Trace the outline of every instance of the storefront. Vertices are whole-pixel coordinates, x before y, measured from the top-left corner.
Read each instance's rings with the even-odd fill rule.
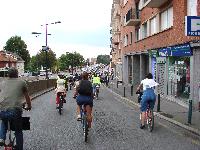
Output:
[[[183,44],[181,45],[180,45],[168,47],[169,54],[168,61],[168,92],[167,90],[168,95],[171,95],[177,98],[182,99],[188,99],[190,95],[190,56],[192,56],[192,52],[189,44]]]

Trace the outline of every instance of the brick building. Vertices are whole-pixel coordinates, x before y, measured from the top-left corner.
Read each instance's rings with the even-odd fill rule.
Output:
[[[199,46],[200,36],[185,36],[185,16],[195,16],[199,15],[200,0],[122,0],[118,3],[120,4],[120,23],[118,24],[120,27],[120,41],[118,45],[122,44],[120,51],[122,59],[123,77],[123,82],[128,84],[138,85],[141,80],[144,79],[146,73],[151,72],[160,85],[157,90],[157,92],[164,96],[176,101],[180,100],[186,102],[188,98],[194,99],[195,104],[200,100],[198,92],[200,83],[200,48]],[[114,59],[115,61],[116,56],[112,55]],[[114,44],[113,38],[111,44]],[[117,48],[115,52],[116,54],[118,49]]]
[[[14,67],[18,69],[18,72],[19,76],[24,74],[24,63],[25,61],[19,56],[18,55],[11,52],[7,52],[2,50],[1,52],[0,50],[0,70],[4,71],[11,67]]]

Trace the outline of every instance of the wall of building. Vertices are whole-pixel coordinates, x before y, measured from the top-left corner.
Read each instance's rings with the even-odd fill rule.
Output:
[[[187,4],[186,0],[172,0],[174,1],[169,1],[166,5],[159,9],[151,8],[146,7],[141,10],[141,23],[143,23],[154,16],[160,12],[161,12],[171,5],[173,6],[173,16],[174,14],[173,21],[173,26],[170,28],[156,34],[148,37],[144,39],[140,40],[129,46],[124,48],[124,51],[128,53],[128,52],[139,51],[145,51],[151,49],[169,46],[170,45],[174,45],[184,43],[193,40],[197,40],[200,38],[198,37],[189,37],[185,36],[185,17],[187,14]],[[123,31],[124,33],[122,34],[128,34],[132,31],[134,31],[135,27],[124,27]],[[130,7],[126,6],[126,9],[123,10],[124,14]],[[135,33],[133,33],[133,37],[135,41]]]

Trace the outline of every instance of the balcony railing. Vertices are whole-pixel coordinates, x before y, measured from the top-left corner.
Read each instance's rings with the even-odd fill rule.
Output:
[[[141,22],[140,17],[140,11],[139,10],[135,8],[136,9],[130,9],[126,15],[126,26],[136,26]]]
[[[159,8],[160,7],[168,1],[170,0],[148,0],[147,5],[145,6],[152,8]]]

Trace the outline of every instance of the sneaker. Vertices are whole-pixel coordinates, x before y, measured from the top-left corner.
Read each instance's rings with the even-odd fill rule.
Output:
[[[0,146],[4,146],[5,142],[3,139],[0,139]]]
[[[81,115],[79,115],[81,114],[77,115],[77,121],[81,121]]]
[[[146,126],[141,124],[140,127],[140,129],[144,129],[145,127]]]

